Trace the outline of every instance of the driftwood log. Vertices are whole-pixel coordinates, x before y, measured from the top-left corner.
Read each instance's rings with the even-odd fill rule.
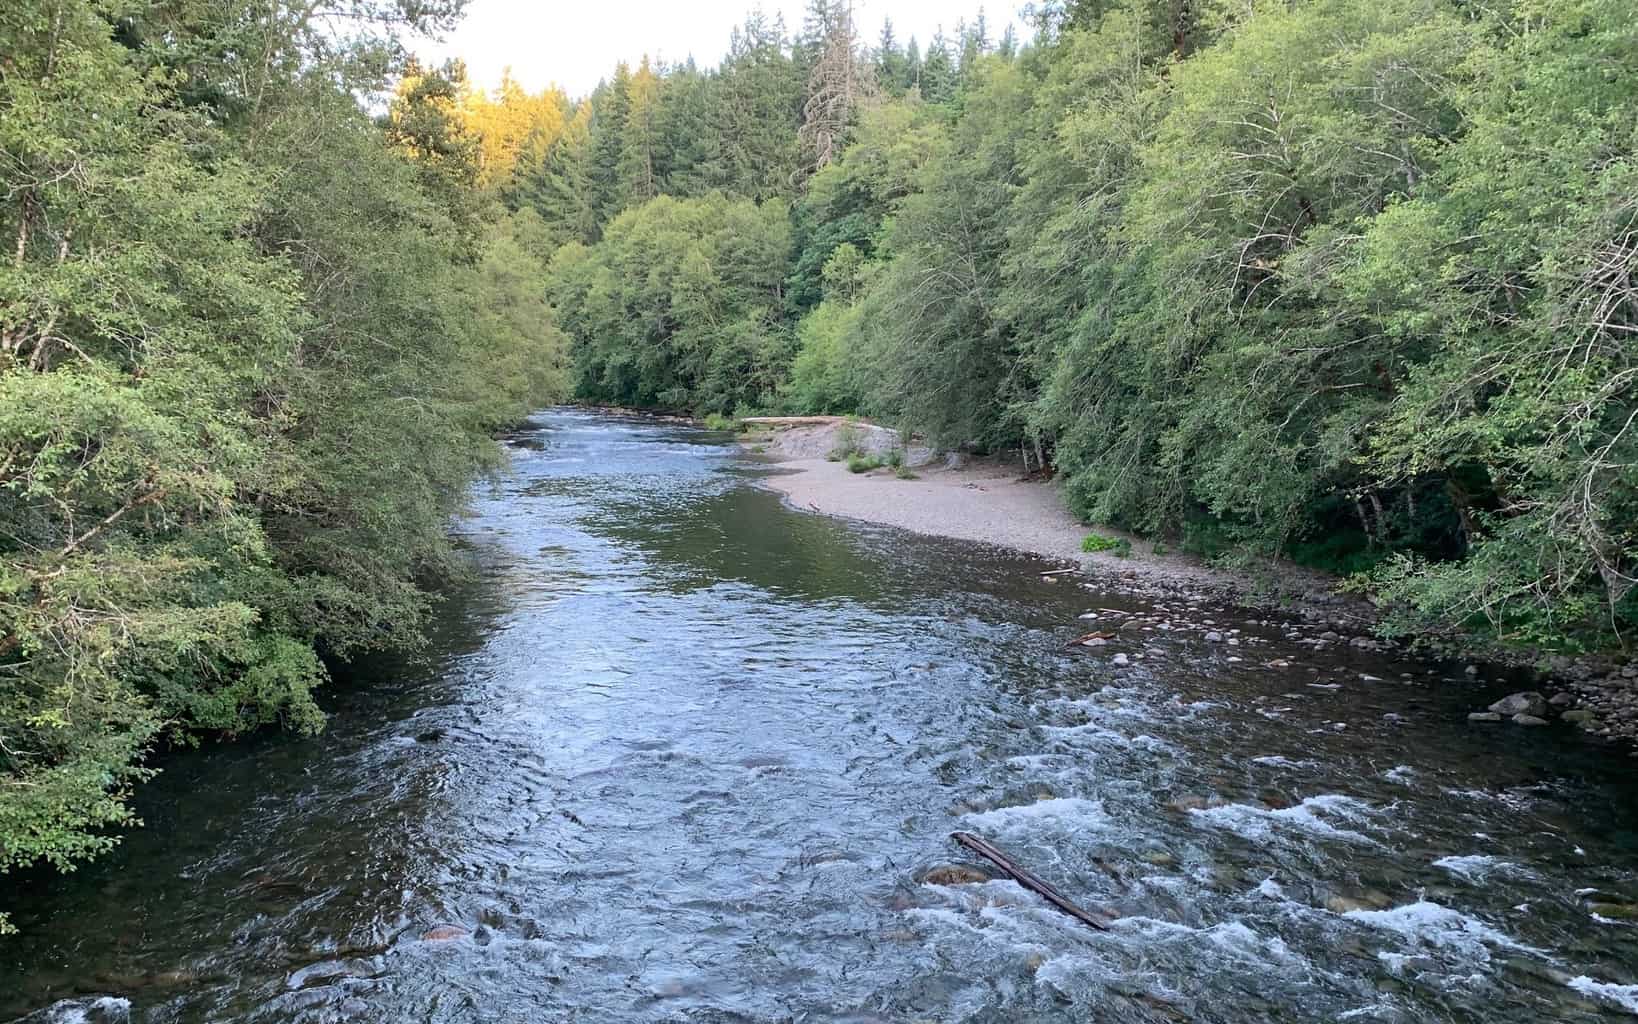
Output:
[[[1088,911],[1075,904],[1049,884],[1032,873],[987,841],[970,833],[958,831],[951,834],[952,839],[995,864],[1010,877],[1024,887],[1036,893],[1060,911],[1098,930],[1108,930],[1111,919]]]

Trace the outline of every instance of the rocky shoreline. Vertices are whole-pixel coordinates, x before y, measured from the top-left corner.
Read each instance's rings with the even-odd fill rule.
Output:
[[[1468,716],[1471,723],[1529,727],[1557,721],[1626,747],[1638,759],[1638,662],[1612,657],[1555,655],[1460,637],[1424,637],[1409,642],[1378,637],[1379,610],[1365,598],[1338,592],[1334,576],[1267,559],[1239,569],[1222,569],[1185,555],[1156,553],[1152,545],[1129,535],[1130,557],[1080,551],[1080,542],[1091,528],[1073,519],[1052,482],[1020,478],[1018,465],[960,457],[944,459],[925,447],[904,448],[906,470],[897,474],[885,468],[858,473],[826,457],[843,444],[877,455],[899,446],[898,435],[888,428],[831,417],[760,417],[748,422],[750,432],[740,435],[740,445],[782,469],[763,483],[798,509],[992,545],[1048,558],[1064,567],[1041,577],[1056,584],[1069,576],[1095,577],[1098,585],[1158,601],[1219,602],[1283,618],[1303,643],[1426,656],[1464,663],[1469,678],[1498,678],[1507,671],[1531,673],[1531,687]],[[1099,527],[1099,533],[1121,538],[1120,532]]]

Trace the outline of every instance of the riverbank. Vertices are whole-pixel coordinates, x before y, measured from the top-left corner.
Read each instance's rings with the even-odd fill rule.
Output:
[[[841,417],[751,417],[739,441],[747,450],[779,466],[763,483],[797,509],[1033,554],[1096,579],[1099,587],[1115,586],[1144,596],[1223,602],[1299,620],[1306,640],[1320,647],[1341,645],[1387,652],[1410,646],[1375,635],[1378,611],[1368,600],[1338,591],[1338,578],[1288,563],[1264,559],[1245,569],[1225,569],[1184,553],[1157,553],[1153,543],[1115,530],[1082,524],[1069,512],[1056,481],[1020,476],[1019,465],[956,455],[943,456],[924,446],[902,444],[894,430]],[[1638,665],[1600,657],[1568,658],[1488,644],[1432,644],[1442,657],[1475,662],[1461,669],[1470,676],[1522,667],[1540,671],[1541,701],[1533,701],[1521,724],[1553,715],[1590,733],[1614,740],[1638,741]],[[846,448],[879,458],[901,450],[904,473],[885,467],[855,473],[837,454]],[[1081,550],[1082,540],[1092,532],[1130,544],[1129,556]],[[1477,708],[1474,724],[1511,720],[1488,708]],[[1046,571],[1042,582],[1073,584],[1072,573]]]

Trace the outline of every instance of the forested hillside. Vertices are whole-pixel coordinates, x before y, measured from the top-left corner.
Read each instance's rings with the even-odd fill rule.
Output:
[[[1038,34],[1027,46],[972,19],[924,44],[859,33],[845,3],[818,1],[798,32],[755,15],[736,34],[721,66],[618,67],[500,187],[512,208],[537,212],[553,245],[547,295],[573,341],[575,386],[585,399],[713,412],[854,412],[887,418],[944,444],[1007,451],[1057,467],[1078,513],[1207,552],[1277,553],[1356,576],[1397,611],[1390,628],[1476,628],[1561,648],[1619,644],[1638,619],[1638,282],[1638,20],[1625,0],[1523,0],[1480,6],[1448,0],[1307,0],[1297,3],[1060,2],[1035,9]]]
[[[326,677],[326,659],[415,642],[431,606],[426,588],[453,566],[446,526],[474,476],[497,458],[492,433],[566,391],[565,346],[543,302],[539,222],[510,215],[486,193],[485,173],[508,159],[493,130],[479,142],[446,90],[409,78],[387,112],[403,34],[447,26],[460,3],[312,2],[24,0],[0,6],[0,473],[0,873],[42,861],[66,869],[110,846],[155,742],[241,732],[274,722],[309,731],[322,723],[312,692]]]

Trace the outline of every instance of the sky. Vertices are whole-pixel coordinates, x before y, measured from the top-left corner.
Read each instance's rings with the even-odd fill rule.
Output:
[[[471,0],[463,23],[447,39],[414,47],[424,57],[435,61],[456,55],[465,59],[473,83],[491,89],[509,65],[516,80],[532,93],[556,83],[574,98],[586,94],[622,60],[635,64],[645,53],[677,63],[691,55],[703,66],[716,65],[727,49],[730,33],[758,0]],[[855,0],[854,15],[864,38],[875,41],[884,18],[890,17],[901,44],[916,35],[923,46],[940,24],[951,35],[958,19],[975,17],[982,0]],[[983,4],[993,37],[999,37],[1010,17],[1020,38],[1028,37],[1017,14],[1022,0],[993,0]],[[783,13],[789,30],[795,31],[802,23],[806,0],[761,0],[767,14]]]

